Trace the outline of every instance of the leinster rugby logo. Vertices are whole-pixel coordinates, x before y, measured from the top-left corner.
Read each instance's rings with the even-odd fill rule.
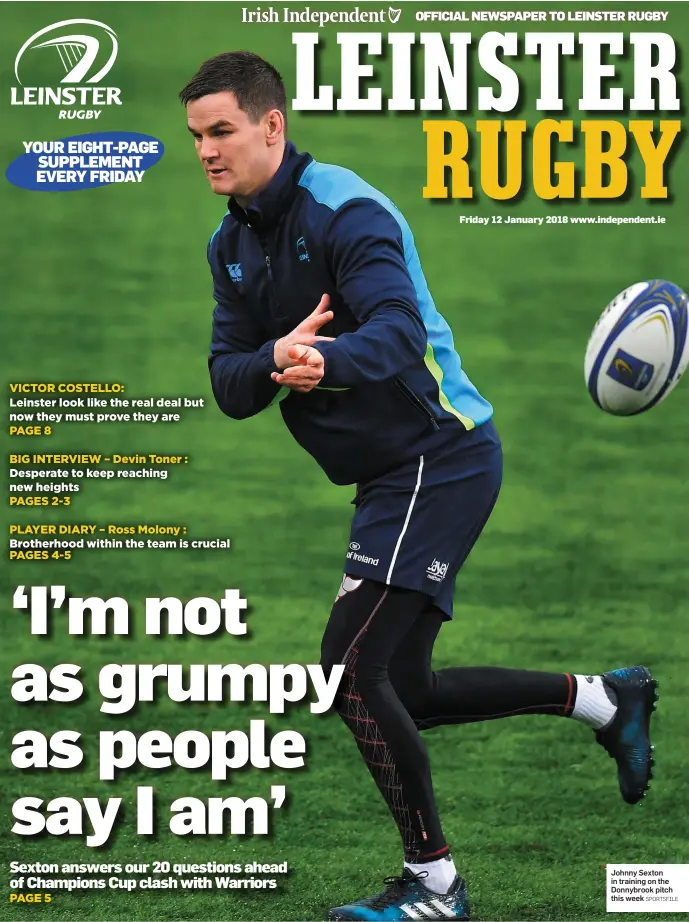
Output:
[[[66,106],[59,113],[60,119],[98,119],[102,109],[87,109],[79,107],[94,106],[121,105],[119,87],[97,87],[112,69],[118,54],[117,34],[105,23],[88,19],[70,19],[54,23],[34,33],[20,48],[15,59],[14,71],[18,86],[11,87],[11,104],[27,106]],[[49,82],[54,85],[29,85]]]
[[[85,82],[98,83],[106,76],[115,62],[118,50],[117,36],[110,27],[98,21],[73,19],[55,23],[37,32],[28,39],[19,51],[15,60],[15,75],[19,83],[23,84],[19,72],[19,66],[25,53],[42,49],[52,49],[64,69],[65,75],[60,82],[73,84]],[[95,67],[102,43],[105,47],[107,60],[96,72]],[[86,33],[82,26],[88,26],[90,33],[96,32],[95,35]]]

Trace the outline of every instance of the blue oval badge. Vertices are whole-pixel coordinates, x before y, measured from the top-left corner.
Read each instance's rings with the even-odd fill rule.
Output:
[[[63,192],[94,188],[112,184],[141,182],[146,171],[160,160],[165,150],[161,141],[151,136],[134,132],[96,132],[53,141],[23,141],[26,152],[15,159],[8,167],[5,175],[9,182],[20,188],[32,191]]]

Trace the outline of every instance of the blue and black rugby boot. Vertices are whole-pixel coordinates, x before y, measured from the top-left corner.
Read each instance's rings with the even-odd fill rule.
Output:
[[[386,888],[380,893],[372,897],[331,909],[328,914],[328,920],[369,920],[373,922],[386,922],[394,920],[433,920],[445,922],[449,920],[466,920],[470,919],[468,896],[464,880],[457,875],[447,894],[439,894],[427,889],[421,881],[427,876],[425,871],[417,875],[405,868],[402,876],[385,878]]]
[[[630,804],[638,803],[646,794],[652,776],[653,760],[653,747],[650,743],[649,725],[652,713],[656,708],[658,682],[644,666],[622,668],[603,674],[602,681],[614,692],[617,702],[617,712],[609,725],[595,732],[596,739],[616,761],[620,788],[623,799]]]

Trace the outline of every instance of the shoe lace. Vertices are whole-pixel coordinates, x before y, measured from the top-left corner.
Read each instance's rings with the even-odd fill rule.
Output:
[[[411,874],[409,873],[405,876],[392,876],[384,879],[386,887],[382,892],[371,898],[368,905],[373,909],[378,910],[382,910],[398,901],[410,883],[420,882],[428,876],[428,872],[422,870],[422,872]]]

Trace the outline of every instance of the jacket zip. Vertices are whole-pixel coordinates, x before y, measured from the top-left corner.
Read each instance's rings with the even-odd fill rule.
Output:
[[[264,256],[264,260],[270,285],[271,299],[273,294],[272,287],[274,283],[274,278],[272,270],[271,259],[266,240],[264,236],[257,235]]]
[[[256,233],[257,237],[263,253],[266,269],[268,281],[268,288],[270,308],[273,319],[279,323],[284,324],[285,318],[278,313],[278,304],[275,294],[275,280],[272,267],[272,262],[265,236]]]
[[[421,411],[427,418],[436,431],[440,429],[438,422],[429,406],[419,397],[405,381],[398,376],[395,376],[394,380],[396,384],[409,401]]]

